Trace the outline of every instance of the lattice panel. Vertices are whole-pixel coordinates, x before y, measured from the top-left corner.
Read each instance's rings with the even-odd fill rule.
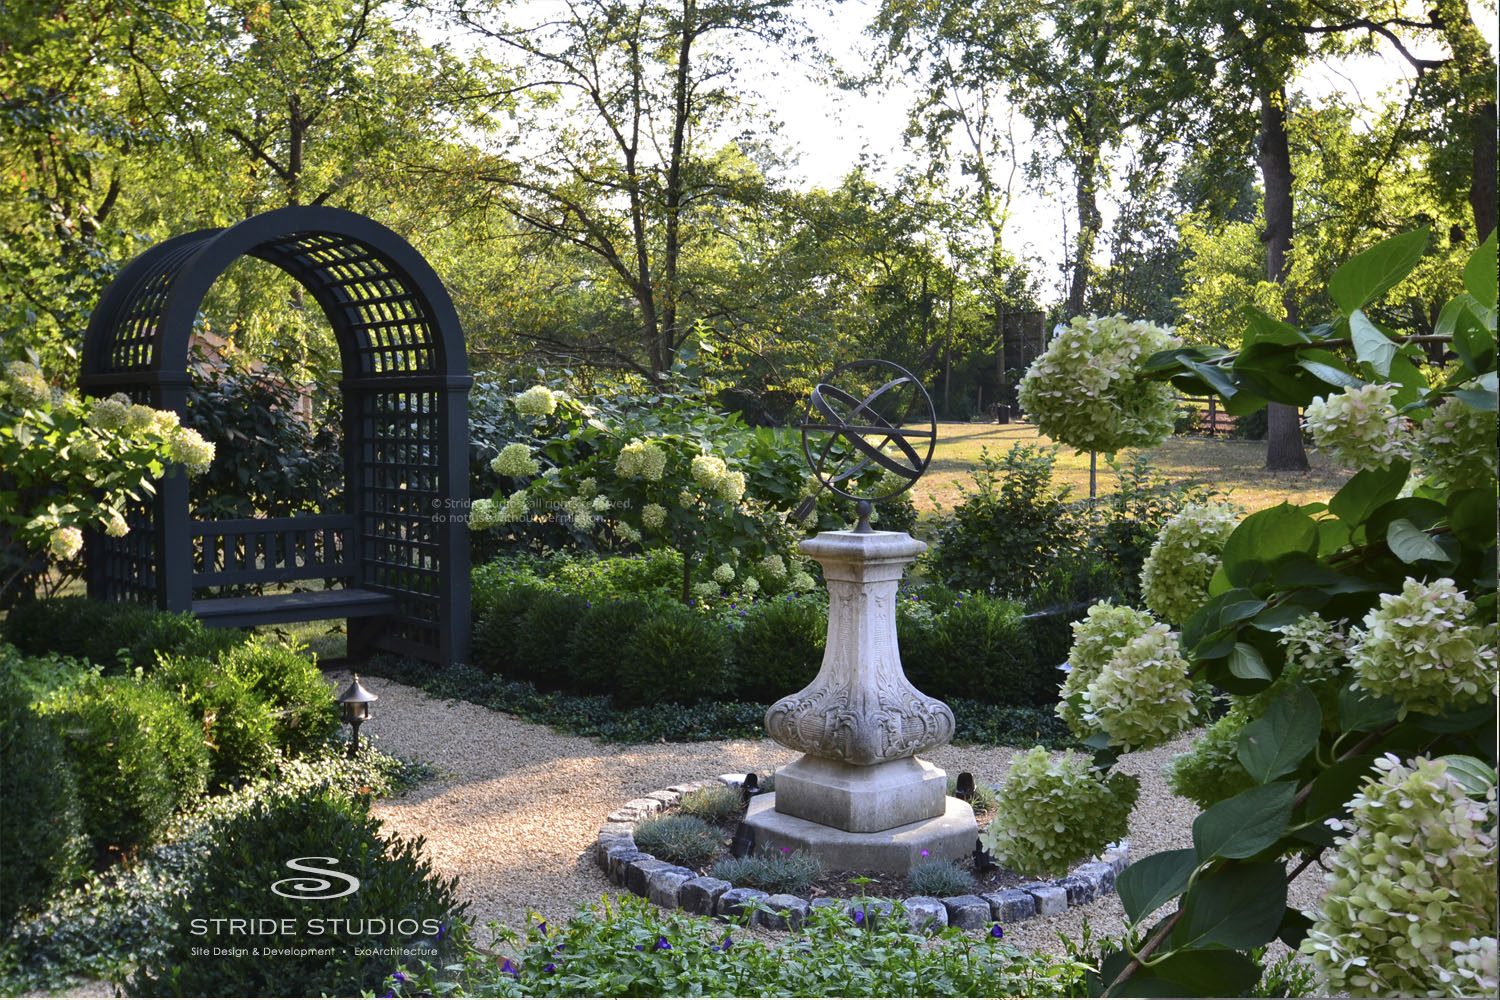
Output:
[[[363,584],[396,593],[399,611],[391,634],[424,645],[436,644],[438,615],[436,600],[440,591],[439,528],[433,514],[443,512],[438,449],[438,393],[431,391],[362,392],[360,477]]]
[[[112,538],[97,530],[91,530],[91,544],[90,561],[99,560],[102,565],[99,578],[103,589],[102,597],[108,600],[133,602],[152,605],[156,603],[160,578],[156,559],[153,505],[149,499],[142,501],[127,501],[124,515],[130,530],[124,537]]]
[[[133,287],[119,309],[104,362],[105,370],[110,372],[143,371],[151,367],[159,346],[159,324],[172,284],[183,265],[203,244],[199,241],[194,241],[159,255],[158,264]]]

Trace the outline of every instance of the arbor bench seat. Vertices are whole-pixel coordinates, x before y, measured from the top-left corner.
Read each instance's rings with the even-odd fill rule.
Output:
[[[394,614],[397,602],[392,595],[355,588],[229,598],[218,598],[192,601],[192,613],[208,627],[239,627],[341,618],[356,618]]]

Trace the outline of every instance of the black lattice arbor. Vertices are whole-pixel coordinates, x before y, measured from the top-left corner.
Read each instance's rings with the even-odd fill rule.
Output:
[[[122,391],[135,401],[185,414],[190,380],[187,369],[190,334],[206,293],[226,268],[245,255],[272,263],[300,283],[322,307],[341,349],[346,509],[343,513],[196,523],[190,517],[187,480],[180,472],[162,478],[153,499],[127,512],[132,531],[118,540],[94,531],[88,539],[89,593],[95,599],[139,601],[174,611],[192,611],[208,624],[230,626],[348,617],[351,657],[379,648],[445,664],[467,659],[470,627],[468,542],[462,516],[468,504],[467,362],[462,331],[446,289],[426,261],[396,233],[361,215],[325,207],[291,207],[256,216],[226,229],[201,230],[163,242],[133,260],[106,290],[89,321],[80,384],[85,393],[102,396]],[[343,588],[255,597],[195,598],[206,587],[329,578],[340,580]]]

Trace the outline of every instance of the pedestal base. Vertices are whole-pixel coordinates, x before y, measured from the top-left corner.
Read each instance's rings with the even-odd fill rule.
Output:
[[[866,833],[882,831],[938,817],[945,813],[946,772],[914,757],[864,766],[807,755],[778,771],[776,775],[777,810],[785,815],[847,832]]]
[[[781,779],[778,775],[777,792],[753,797],[744,822],[755,831],[755,852],[769,854],[787,848],[806,851],[817,857],[830,871],[866,871],[902,874],[926,860],[958,860],[974,851],[978,830],[971,805],[947,796],[943,812],[936,817],[877,832],[847,832],[778,812],[776,806]]]

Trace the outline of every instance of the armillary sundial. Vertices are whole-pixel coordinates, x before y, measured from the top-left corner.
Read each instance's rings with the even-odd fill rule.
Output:
[[[912,487],[929,466],[936,441],[935,411],[927,391],[910,371],[884,360],[858,360],[837,367],[814,386],[801,427],[804,454],[821,487],[855,501],[859,519],[855,532],[869,533],[872,504],[893,498]],[[901,485],[884,493],[863,495],[854,491],[858,477],[874,467],[899,477]],[[798,507],[795,515],[800,521],[811,513],[816,498],[811,498]]]

